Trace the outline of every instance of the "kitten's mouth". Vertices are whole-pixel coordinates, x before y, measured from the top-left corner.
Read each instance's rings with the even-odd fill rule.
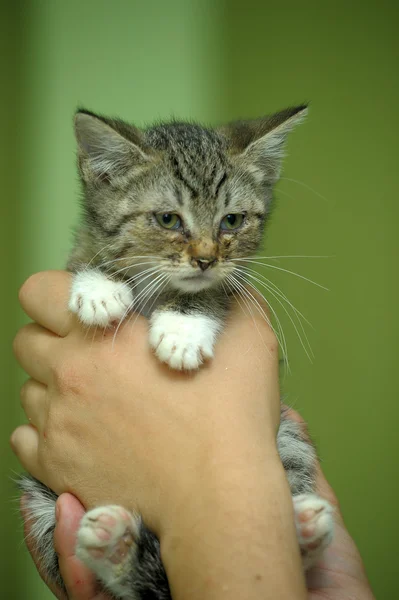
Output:
[[[211,275],[209,273],[201,272],[197,273],[194,273],[194,274],[183,277],[181,277],[181,280],[186,280],[184,281],[191,280],[197,280],[210,279],[209,275]]]
[[[173,278],[172,283],[171,281],[172,286],[182,291],[192,293],[198,292],[213,286],[215,283],[215,278],[213,274],[209,272],[197,272],[190,275],[186,275]]]

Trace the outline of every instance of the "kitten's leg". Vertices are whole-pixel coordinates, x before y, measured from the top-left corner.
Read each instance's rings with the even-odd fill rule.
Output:
[[[168,582],[162,563],[160,555],[159,541],[142,523],[140,517],[133,515],[125,509],[119,506],[106,506],[96,508],[86,513],[81,522],[77,538],[76,554],[95,574],[104,587],[117,597],[129,600],[139,600],[143,598],[158,600],[171,600]]]
[[[76,314],[83,323],[89,326],[98,325],[104,327],[108,327],[113,321],[118,321],[124,317],[132,306],[133,300],[133,293],[131,288],[124,282],[110,279],[100,271],[89,269],[76,273],[73,278],[69,302],[69,309]]]
[[[333,509],[327,501],[314,494],[315,486],[315,475],[316,453],[310,442],[304,438],[300,425],[286,417],[284,410],[282,410],[280,427],[277,438],[278,451],[287,475],[293,497],[296,529],[302,556],[304,569],[308,569],[317,563],[326,547],[331,543],[334,527],[333,514]]]
[[[161,361],[167,363],[171,368],[181,370],[191,370],[199,368],[203,361],[212,358],[214,346],[218,335],[222,328],[228,304],[225,298],[216,290],[212,294],[180,295],[157,307],[150,320],[150,332],[149,341],[157,356]]]
[[[40,559],[42,572],[45,578],[55,584],[65,592],[65,587],[59,570],[57,553],[55,552],[53,539],[56,522],[55,519],[55,504],[57,499],[57,495],[43,484],[30,476],[24,475],[19,479],[17,483],[20,490],[23,494],[24,502],[24,518],[29,521],[30,527],[30,531],[29,536],[31,545],[35,548]]]
[[[296,530],[302,556],[303,566],[305,570],[310,568],[316,564],[320,558],[324,550],[332,542],[334,524],[333,517],[333,508],[327,501],[314,494],[305,494],[293,497]]]
[[[134,598],[129,583],[131,575],[132,563],[136,561],[137,544],[140,528],[140,519],[136,517],[120,506],[106,506],[96,508],[86,513],[81,522],[77,537],[76,556],[90,568],[107,589],[120,598]]]

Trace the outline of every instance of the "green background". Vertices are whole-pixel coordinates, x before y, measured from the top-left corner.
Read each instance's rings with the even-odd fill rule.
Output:
[[[341,501],[346,522],[361,551],[377,598],[397,598],[398,475],[397,310],[398,216],[398,9],[388,0],[353,2],[295,2],[184,0],[150,1],[27,0],[2,4],[0,40],[1,80],[1,226],[2,388],[0,509],[2,590],[11,599],[44,600],[51,597],[35,573],[24,547],[10,478],[18,466],[8,447],[8,435],[23,418],[17,391],[25,376],[16,366],[10,348],[15,331],[25,321],[17,302],[17,288],[32,271],[63,267],[70,244],[72,227],[77,222],[77,182],[71,121],[76,105],[119,116],[139,124],[174,115],[214,123],[237,117],[261,115],[309,99],[312,104],[309,120],[290,139],[283,179],[278,187],[278,204],[265,245],[267,254],[328,255],[328,259],[282,259],[279,266],[297,271],[331,288],[327,293],[289,274],[265,270],[312,322],[314,329],[308,332],[316,359],[310,364],[288,320],[284,319],[292,372],[283,383],[289,400],[307,419],[323,460],[324,468]]]

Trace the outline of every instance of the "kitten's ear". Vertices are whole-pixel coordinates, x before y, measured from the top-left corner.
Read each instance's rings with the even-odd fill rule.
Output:
[[[222,134],[229,138],[231,150],[235,155],[239,155],[239,160],[258,177],[259,181],[265,181],[273,184],[277,181],[280,175],[282,161],[284,154],[284,146],[288,134],[293,128],[304,120],[308,112],[308,105],[302,105],[286,109],[270,116],[253,120],[233,122],[220,130]]]
[[[146,153],[141,133],[138,129],[121,121],[101,117],[87,111],[79,110],[75,116],[75,133],[78,144],[79,154],[79,166],[82,178],[86,181],[90,180],[109,181],[118,176],[122,176],[130,169],[135,166],[139,167],[151,159]]]

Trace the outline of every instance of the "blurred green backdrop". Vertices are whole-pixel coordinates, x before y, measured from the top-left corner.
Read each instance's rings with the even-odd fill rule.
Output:
[[[311,118],[291,138],[283,179],[278,188],[278,206],[264,247],[269,255],[330,255],[329,259],[282,259],[279,266],[299,272],[331,288],[327,293],[293,276],[273,270],[273,279],[314,325],[308,334],[316,357],[310,364],[283,310],[276,306],[287,334],[292,373],[283,384],[289,400],[307,419],[321,454],[326,472],[340,499],[347,524],[361,550],[374,591],[379,598],[397,598],[396,553],[398,488],[396,463],[398,458],[397,343],[399,331],[397,314],[398,204],[398,4],[388,1],[285,2],[196,0],[138,1],[24,0],[2,3],[0,34],[2,75],[1,112],[1,238],[3,330],[1,352],[3,415],[1,421],[0,500],[2,592],[13,600],[44,600],[51,597],[37,576],[23,547],[10,476],[19,467],[8,449],[8,435],[23,418],[17,391],[25,375],[16,368],[10,348],[14,333],[25,320],[17,303],[17,288],[32,271],[63,267],[70,244],[72,226],[77,222],[77,184],[71,119],[77,104],[141,124],[170,115],[213,123],[241,116],[256,116],[307,100],[312,102]]]

